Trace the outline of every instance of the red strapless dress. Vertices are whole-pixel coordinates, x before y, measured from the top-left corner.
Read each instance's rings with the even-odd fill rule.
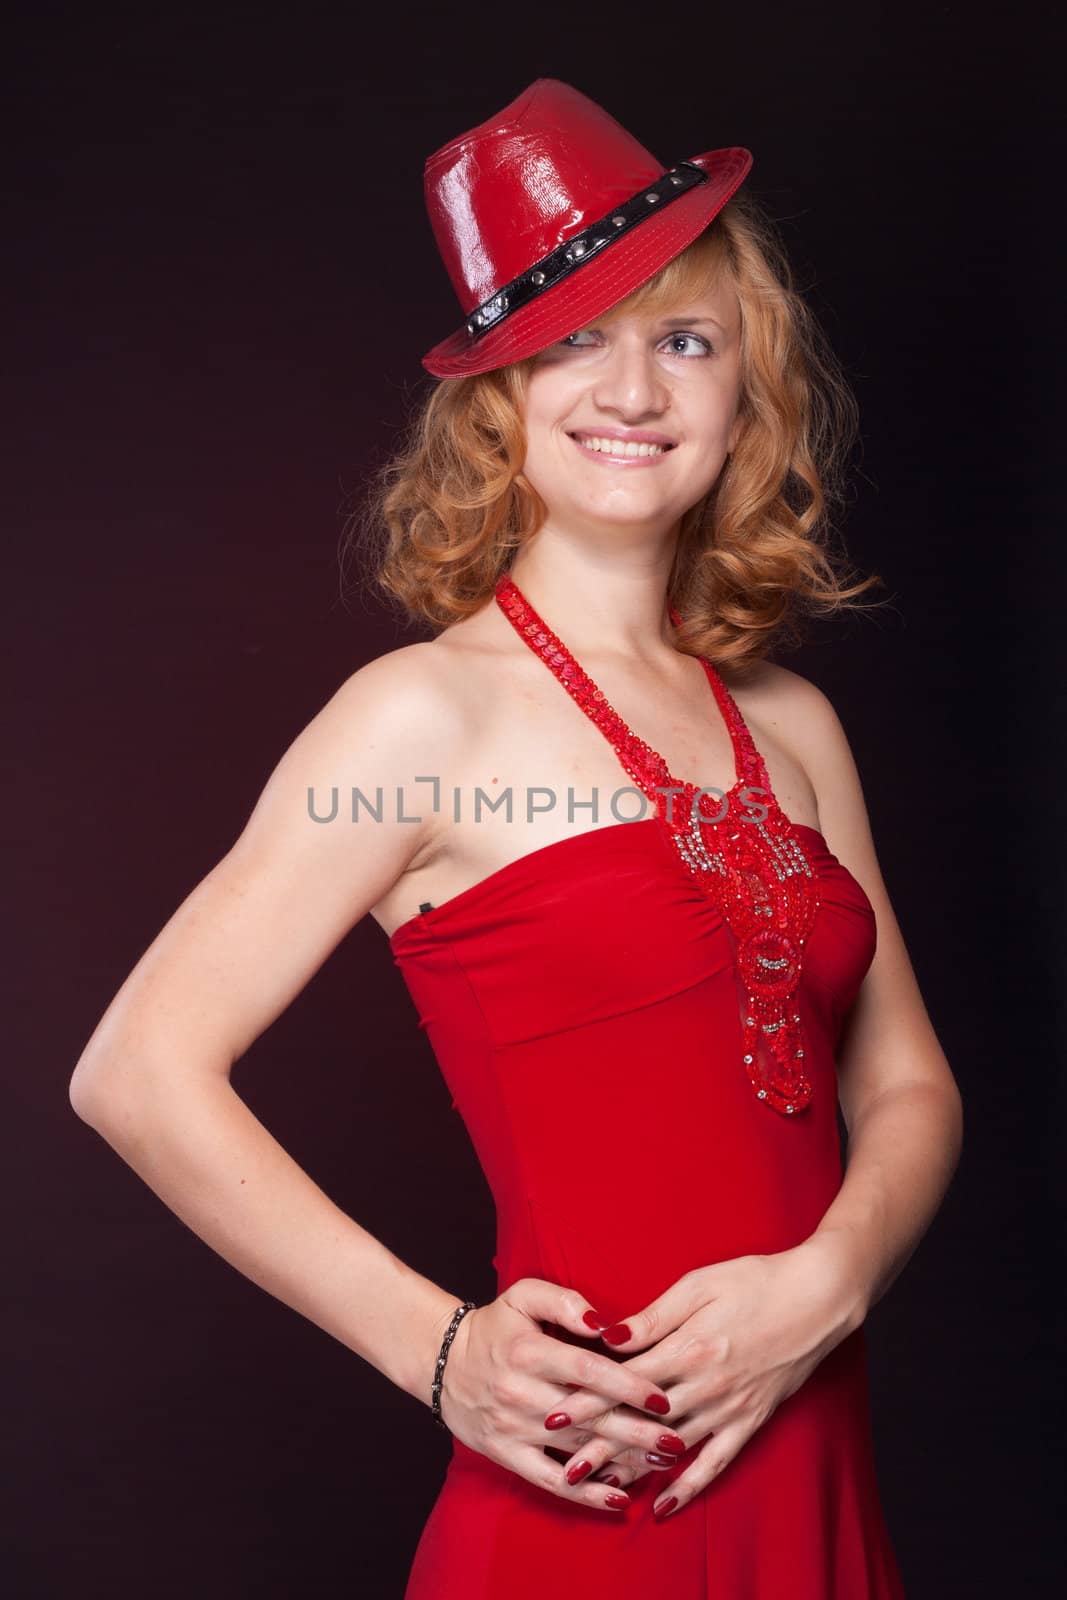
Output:
[[[738,707],[710,662],[702,661],[733,742],[737,780],[724,801],[698,799],[629,728],[505,574],[495,597],[521,635],[610,739],[638,790],[675,785],[685,799],[640,820],[598,826],[530,852],[397,928],[389,943],[496,1201],[498,1293],[524,1275],[574,1287],[612,1319],[639,1309],[690,1269],[746,1254],[787,1251],[814,1231],[842,1183],[834,1053],[842,1025],[874,955],[877,925],[869,898],[815,829],[784,817]],[[904,1593],[877,1492],[863,1328],[841,1342],[697,1498],[660,1523],[650,1505],[697,1452],[625,1486],[634,1504],[622,1514],[595,1510],[552,1495],[453,1438],[449,1469],[418,1544],[404,1600],[541,1600],[598,1593],[624,1600],[897,1600]],[[668,1189],[652,1179],[659,1151],[671,1157]],[[746,787],[760,790],[758,822],[743,803]],[[619,1183],[634,1196],[619,1215]]]

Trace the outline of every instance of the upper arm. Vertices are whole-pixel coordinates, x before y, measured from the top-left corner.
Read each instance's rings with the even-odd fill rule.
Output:
[[[331,951],[400,876],[427,835],[428,822],[401,821],[415,810],[409,798],[401,809],[396,803],[398,787],[410,798],[415,775],[439,770],[457,713],[429,644],[415,644],[389,653],[365,665],[347,680],[281,756],[237,841],[172,915],[119,990],[86,1047],[74,1073],[83,1089],[98,1081],[126,1082],[147,1063],[173,1074],[228,1073],[233,1064],[306,985]],[[362,811],[353,822],[350,795],[357,786],[372,804],[382,790],[381,822]],[[330,816],[334,790],[338,815],[327,822],[312,819]]]
[[[932,1025],[880,869],[859,774],[844,728],[828,696],[800,675],[779,667],[775,669],[783,704],[782,727],[788,729],[793,752],[803,766],[815,792],[821,828],[829,849],[860,883],[876,914],[877,941],[875,954],[850,1013],[838,1057],[839,1095],[847,1126],[875,1096],[901,1085],[919,1082],[955,1087],[955,1082]]]

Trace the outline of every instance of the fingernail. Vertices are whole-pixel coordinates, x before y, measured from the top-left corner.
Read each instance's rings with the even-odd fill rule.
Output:
[[[607,1475],[599,1480],[616,1488],[620,1487],[620,1481],[616,1475]]]
[[[596,1310],[588,1310],[583,1315],[583,1320],[586,1325],[598,1332],[608,1325],[604,1318]]]
[[[671,1496],[665,1501],[655,1504],[653,1508],[654,1515],[657,1519],[661,1519],[670,1513],[678,1503],[676,1496]]]
[[[605,1497],[605,1504],[614,1508],[625,1509],[631,1504],[630,1499],[625,1493],[612,1493]]]
[[[659,1394],[651,1394],[644,1403],[644,1408],[659,1414],[667,1414],[670,1409],[670,1402],[666,1397]]]
[[[592,1471],[591,1463],[583,1460],[572,1464],[567,1469],[565,1475],[568,1483],[574,1485],[586,1476]]]
[[[660,1450],[675,1455],[680,1455],[685,1453],[687,1447],[682,1439],[673,1433],[664,1433],[657,1438],[657,1445]]]
[[[546,1417],[544,1425],[546,1429],[553,1430],[560,1429],[571,1425],[571,1419],[568,1414],[561,1412],[557,1412]]]
[[[661,1467],[669,1467],[676,1465],[676,1458],[673,1456],[662,1455],[655,1452],[645,1451],[645,1458],[653,1465]]]
[[[632,1333],[628,1325],[623,1324],[613,1324],[602,1331],[602,1338],[610,1344],[615,1345],[628,1341],[632,1338]]]

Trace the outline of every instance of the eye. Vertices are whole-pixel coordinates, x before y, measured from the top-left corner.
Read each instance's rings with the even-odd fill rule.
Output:
[[[590,333],[592,330],[580,330],[566,336],[558,342],[564,347],[575,348],[581,348],[585,347],[574,343],[581,338],[583,333]]]
[[[687,353],[677,348],[672,349],[671,353],[689,358],[694,354],[705,355],[713,353],[712,347],[708,341],[700,336],[678,331],[669,336],[668,343],[676,347],[687,342],[700,347],[697,351]]]

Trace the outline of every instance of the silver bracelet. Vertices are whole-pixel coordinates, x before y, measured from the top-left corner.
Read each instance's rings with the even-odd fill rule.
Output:
[[[441,1393],[444,1369],[449,1349],[462,1319],[470,1311],[476,1308],[475,1302],[465,1302],[455,1311],[445,1335],[437,1358],[431,1392],[433,1418],[438,1425],[448,1432],[448,1426],[444,1421],[441,1414]]]

